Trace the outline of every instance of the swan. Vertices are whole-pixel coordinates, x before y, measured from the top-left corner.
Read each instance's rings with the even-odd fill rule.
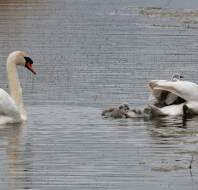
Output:
[[[153,80],[149,82],[149,89],[150,89],[153,96],[159,101],[160,101],[160,94],[164,92],[167,92],[174,95],[174,97],[177,96],[177,99],[173,102],[170,101],[167,105],[161,107],[156,104],[157,105],[150,105],[151,108],[154,113],[159,114],[159,113],[163,115],[180,115],[184,114],[184,110],[188,109],[191,111],[187,112],[193,114],[198,114],[198,85],[195,83],[188,81],[182,81],[178,80],[174,81],[162,80]]]
[[[23,102],[22,93],[22,87],[21,87],[18,75],[16,66],[23,66],[29,70],[34,74],[36,74],[32,66],[33,62],[26,52],[20,51],[15,51],[11,53],[10,53],[7,59],[7,73],[9,90],[10,94],[9,94],[4,90],[0,88],[0,124],[13,123],[20,123],[28,119],[27,118],[27,117]]]
[[[178,73],[174,73],[172,76],[171,80],[173,81],[177,81],[185,77],[183,77],[183,76]]]

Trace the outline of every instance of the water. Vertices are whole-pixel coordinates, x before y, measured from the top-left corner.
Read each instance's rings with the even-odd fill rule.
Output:
[[[133,119],[101,119],[100,114],[102,109],[106,106],[127,102],[131,107],[143,105],[147,102],[148,96],[147,82],[152,79],[169,79],[175,71],[183,74],[186,80],[198,82],[197,73],[198,51],[196,14],[187,15],[182,12],[183,8],[190,9],[198,7],[197,2],[192,0],[187,6],[185,1],[172,0],[168,2],[157,0],[148,1],[120,0],[101,1],[93,0],[80,0],[36,1],[10,0],[5,2],[0,1],[0,86],[7,90],[7,85],[5,61],[8,54],[16,49],[28,51],[34,62],[34,67],[38,74],[35,78],[23,68],[18,68],[23,88],[24,99],[28,114],[28,121],[21,126],[1,126],[0,133],[0,189],[87,189],[106,189],[119,190],[135,189],[139,190],[148,189],[196,189],[198,182],[197,177],[198,153],[197,149],[198,141],[197,117],[184,121],[180,118],[161,118],[153,120]],[[155,9],[160,7],[168,9],[165,15],[164,10],[159,13]],[[151,11],[148,15],[143,14],[142,10]],[[175,16],[175,10],[181,11]],[[152,6],[151,10],[146,8]]]

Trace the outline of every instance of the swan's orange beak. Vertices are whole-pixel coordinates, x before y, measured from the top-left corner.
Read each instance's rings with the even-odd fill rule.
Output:
[[[32,63],[27,62],[25,65],[25,67],[29,70],[34,74],[36,74],[36,73],[33,68],[32,65]]]

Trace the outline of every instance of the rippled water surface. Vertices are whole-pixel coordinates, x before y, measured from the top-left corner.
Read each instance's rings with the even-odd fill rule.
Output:
[[[150,120],[142,119],[103,119],[100,115],[102,109],[107,106],[116,105],[126,101],[131,107],[147,104],[148,95],[147,82],[152,79],[169,79],[173,72],[181,72],[187,80],[198,82],[198,29],[197,18],[198,3],[194,0],[189,1],[179,0],[166,1],[156,0],[149,1],[121,0],[60,0],[54,1],[50,0],[38,1],[9,0],[0,2],[0,86],[7,90],[6,65],[6,58],[9,53],[17,49],[28,51],[34,62],[34,67],[38,74],[35,78],[23,68],[18,68],[23,88],[24,99],[28,114],[28,121],[22,125],[14,126],[0,126],[0,189],[4,190],[35,189],[95,189],[122,190],[135,189],[140,190],[157,189],[188,190],[197,189],[198,181],[198,117],[190,118],[185,121],[181,118],[162,118]]]

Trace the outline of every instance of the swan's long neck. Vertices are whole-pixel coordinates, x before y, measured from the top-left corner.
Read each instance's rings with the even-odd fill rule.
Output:
[[[15,62],[11,59],[8,58],[7,63],[7,71],[9,86],[10,94],[13,99],[15,102],[18,108],[22,119],[25,120],[26,120],[27,116],[26,117],[26,112],[24,108],[23,100],[22,95],[22,89],[20,83],[16,66]]]

